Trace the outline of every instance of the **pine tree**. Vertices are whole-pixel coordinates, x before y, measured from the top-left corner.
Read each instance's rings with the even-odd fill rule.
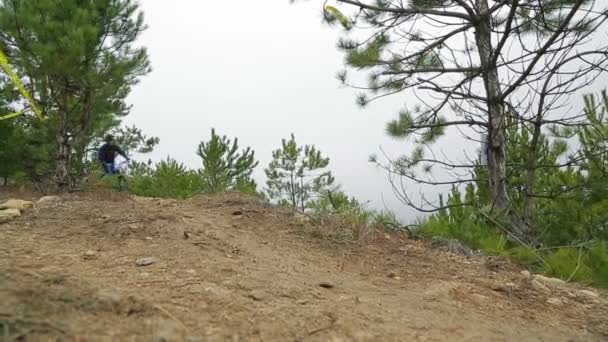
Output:
[[[0,2],[0,42],[18,73],[30,81],[27,85],[49,119],[40,129],[40,135],[53,136],[56,176],[61,187],[67,186],[73,158],[83,159],[88,145],[98,134],[118,125],[120,119],[129,113],[130,107],[124,102],[132,86],[137,83],[138,79],[150,71],[146,50],[133,45],[145,27],[142,14],[133,0],[36,0],[9,0]]]
[[[303,212],[306,210],[315,199],[315,194],[323,193],[332,186],[335,180],[330,171],[327,170],[330,160],[322,156],[321,152],[312,145],[298,146],[295,140],[295,136],[292,134],[290,140],[282,139],[282,148],[272,152],[273,159],[265,171],[267,178],[267,194],[270,199],[278,200],[280,204],[284,204]]]
[[[511,217],[513,232],[523,239],[530,239],[533,228],[526,215],[514,211],[507,172],[510,161],[507,154],[509,119],[517,116],[525,122],[530,134],[530,155],[540,154],[540,136],[547,125],[553,123],[564,126],[583,125],[580,112],[563,113],[563,105],[568,97],[584,87],[608,66],[608,44],[598,39],[598,44],[587,44],[592,38],[605,30],[605,4],[589,0],[493,1],[486,0],[466,1],[423,0],[401,1],[371,0],[336,0],[337,6],[324,6],[324,15],[327,22],[340,24],[347,32],[337,45],[345,54],[346,65],[350,70],[365,71],[369,77],[366,85],[352,80],[346,70],[338,73],[338,77],[345,85],[364,90],[356,100],[361,106],[382,97],[405,93],[409,109],[403,110],[387,130],[390,135],[415,145],[407,155],[380,165],[389,171],[398,196],[408,205],[426,212],[442,209],[432,201],[422,198],[419,205],[409,196],[399,177],[419,184],[436,185],[465,184],[473,181],[463,170],[477,167],[467,158],[460,160],[434,151],[432,145],[449,130],[465,140],[479,143],[479,136],[486,137],[482,143],[487,151],[487,179],[494,209]],[[532,156],[525,167],[528,203],[532,205],[537,197],[533,188],[539,167],[535,164],[536,156]],[[568,73],[579,63],[586,65],[565,79],[560,76]],[[431,169],[442,169],[447,176],[440,178],[430,174]]]
[[[196,153],[202,160],[202,167],[199,173],[202,178],[203,186],[206,192],[213,193],[217,193],[234,190],[245,192],[251,194],[255,194],[257,189],[255,182],[251,177],[253,171],[258,164],[256,160],[254,151],[249,147],[239,151],[238,139],[231,140],[226,136],[218,136],[213,128],[211,131],[211,139],[207,142],[201,142]]]

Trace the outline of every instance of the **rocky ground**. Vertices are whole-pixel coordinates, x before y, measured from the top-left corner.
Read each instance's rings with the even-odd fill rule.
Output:
[[[527,273],[506,261],[484,257],[466,257],[443,252],[425,241],[409,240],[406,235],[358,230],[334,220],[316,221],[237,195],[201,197],[185,201],[136,198],[112,193],[92,193],[40,198],[31,195],[0,192],[0,203],[15,197],[32,202],[13,201],[0,206],[0,250],[0,337],[9,341],[397,341],[608,341],[608,306],[605,292]]]

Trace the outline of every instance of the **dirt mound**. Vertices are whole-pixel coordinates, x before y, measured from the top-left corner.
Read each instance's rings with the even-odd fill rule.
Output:
[[[599,341],[608,339],[608,328],[603,320],[608,314],[605,296],[569,285],[542,284],[509,263],[491,258],[458,256],[435,249],[430,242],[408,240],[406,235],[354,230],[342,224],[305,218],[260,202],[234,194],[181,201],[139,198],[116,194],[68,195],[50,205],[35,207],[13,221],[0,225],[0,331],[7,340],[33,341],[50,339],[85,341],[225,341],[253,340],[268,341],[419,341],[512,340]]]

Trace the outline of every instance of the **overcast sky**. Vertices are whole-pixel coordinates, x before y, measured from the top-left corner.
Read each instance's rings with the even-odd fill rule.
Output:
[[[331,159],[330,167],[345,190],[362,201],[370,201],[370,207],[382,208],[385,203],[405,221],[413,221],[418,214],[395,199],[386,174],[369,163],[368,158],[382,148],[394,157],[411,150],[412,144],[388,138],[384,132],[385,126],[406,103],[410,108],[417,105],[404,95],[396,95],[361,109],[355,103],[356,91],[340,87],[335,75],[343,66],[343,56],[335,47],[340,32],[321,23],[322,1],[306,1],[293,5],[287,0],[269,0],[259,1],[243,0],[219,1],[180,0],[167,1],[141,0],[141,7],[149,27],[139,42],[148,48],[154,71],[135,87],[129,99],[134,108],[126,123],[136,125],[150,135],[161,137],[161,143],[151,157],[154,161],[170,156],[193,168],[200,168],[200,160],[194,152],[201,140],[208,140],[212,126],[219,133],[239,138],[241,146],[252,146],[261,164],[254,175],[261,186],[265,183],[263,171],[271,159],[271,151],[279,147],[282,139],[294,133],[299,144],[314,144]],[[449,136],[442,139],[439,149],[447,155],[461,154],[465,147],[457,137],[451,141]],[[436,199],[437,191],[424,188],[427,198]],[[407,190],[414,194],[422,189],[410,183]]]
[[[161,143],[151,156],[153,160],[170,156],[194,168],[200,167],[200,159],[194,154],[199,141],[208,139],[213,126],[219,133],[238,137],[240,144],[253,147],[261,164],[255,174],[259,183],[264,184],[263,169],[271,160],[271,151],[279,147],[282,139],[293,132],[300,144],[314,144],[331,159],[331,169],[347,192],[363,201],[371,201],[370,206],[383,208],[383,198],[389,207],[400,212],[400,216],[407,220],[415,214],[395,200],[385,174],[367,162],[370,154],[379,152],[380,146],[396,155],[408,146],[385,137],[385,123],[394,118],[404,99],[395,98],[361,109],[355,103],[355,90],[341,88],[334,74],[343,67],[343,55],[334,48],[339,32],[321,23],[321,2],[313,1],[290,5],[288,0],[240,1],[211,1],[175,0],[171,2],[145,0],[140,2],[149,27],[139,42],[148,48],[154,71],[135,87],[128,101],[134,106],[128,121],[143,129],[147,134],[160,137]]]

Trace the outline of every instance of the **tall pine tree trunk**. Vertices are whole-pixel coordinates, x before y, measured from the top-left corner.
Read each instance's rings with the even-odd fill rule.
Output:
[[[69,173],[70,167],[71,147],[69,143],[68,136],[60,130],[57,135],[57,143],[56,170],[57,184],[60,189],[65,190],[69,185]]]
[[[541,130],[541,123],[542,115],[539,113],[534,124],[533,136],[530,144],[527,159],[528,157],[526,168],[526,180],[524,201],[523,210],[523,216],[524,224],[529,227],[532,227],[534,218],[534,198],[536,175],[538,152]]]
[[[512,208],[507,189],[507,179],[506,166],[507,162],[506,149],[507,142],[505,114],[501,98],[501,92],[497,65],[493,61],[494,52],[492,44],[491,15],[487,0],[477,0],[477,10],[480,15],[479,20],[475,27],[475,36],[483,74],[484,86],[487,99],[488,121],[488,172],[493,206],[501,212],[508,214],[511,220],[513,233],[520,239],[527,241],[529,237],[529,230]]]
[[[62,190],[66,190],[69,185],[69,175],[70,165],[71,149],[67,125],[67,97],[64,97],[64,106],[61,110],[58,123],[58,128],[56,132],[57,153],[56,156],[56,170],[55,174],[57,182],[57,186]]]

